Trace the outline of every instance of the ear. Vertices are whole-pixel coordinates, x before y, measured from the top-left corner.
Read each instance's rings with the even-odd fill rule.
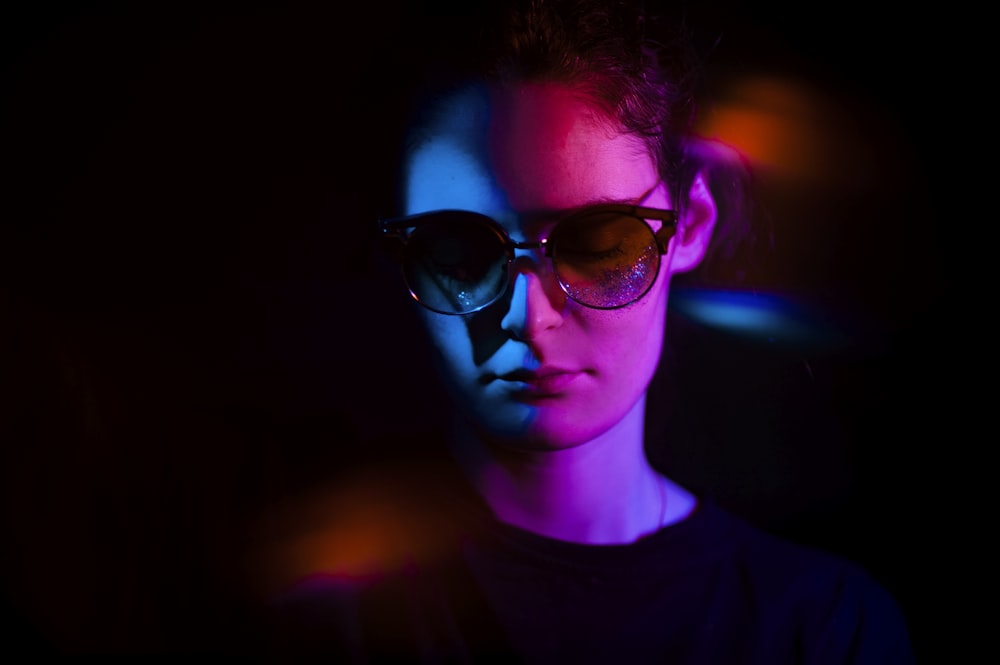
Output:
[[[688,206],[671,241],[670,269],[672,273],[686,272],[696,268],[704,258],[712,237],[717,217],[717,206],[705,179],[703,172],[699,172],[694,179],[689,194]]]

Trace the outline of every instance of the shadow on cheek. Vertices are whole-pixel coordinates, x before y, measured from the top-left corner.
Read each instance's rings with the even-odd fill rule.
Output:
[[[467,328],[473,351],[473,358],[475,365],[480,366],[496,353],[505,342],[511,338],[510,334],[502,328],[502,321],[509,309],[511,301],[511,291],[509,288],[504,296],[497,302],[483,310],[465,318]]]

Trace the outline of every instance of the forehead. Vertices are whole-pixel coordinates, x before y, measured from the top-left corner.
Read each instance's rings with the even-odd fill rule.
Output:
[[[646,189],[657,179],[653,162],[641,140],[620,131],[589,102],[563,85],[526,83],[501,87],[473,87],[443,100],[427,124],[417,145],[409,154],[404,172],[405,200],[407,214],[445,208],[459,208],[491,213],[504,209],[520,212],[562,210],[604,200],[630,200]]]

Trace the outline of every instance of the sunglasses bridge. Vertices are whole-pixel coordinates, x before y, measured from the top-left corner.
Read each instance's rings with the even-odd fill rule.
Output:
[[[504,240],[505,247],[510,250],[535,250],[542,249],[545,257],[551,258],[552,254],[552,250],[547,238],[536,241],[516,241],[507,236]]]

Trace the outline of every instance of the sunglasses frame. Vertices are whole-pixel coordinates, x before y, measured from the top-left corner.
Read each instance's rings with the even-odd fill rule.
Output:
[[[643,222],[649,230],[656,243],[659,257],[667,252],[669,241],[677,230],[677,214],[675,210],[652,208],[638,205],[613,203],[589,206],[572,212],[556,221],[547,237],[536,241],[514,241],[501,224],[487,215],[472,211],[456,209],[435,210],[408,216],[378,220],[378,228],[392,255],[401,262],[411,231],[426,223],[432,222],[442,214],[460,214],[488,227],[496,234],[506,256],[504,287],[489,301],[469,311],[459,312],[444,311],[430,306],[415,293],[403,274],[407,288],[414,300],[428,309],[441,314],[463,316],[476,313],[492,305],[502,298],[510,287],[510,265],[515,258],[515,250],[542,250],[545,257],[552,259],[552,247],[548,241],[559,225],[572,220],[603,213],[614,213],[633,217]],[[645,291],[626,303],[607,307],[594,306],[580,301],[573,296],[555,268],[554,273],[561,289],[569,298],[583,306],[593,309],[604,310],[620,309],[636,302],[645,296],[655,283],[659,270],[659,261],[653,280]],[[658,231],[654,231],[648,220],[661,221],[662,225]]]

